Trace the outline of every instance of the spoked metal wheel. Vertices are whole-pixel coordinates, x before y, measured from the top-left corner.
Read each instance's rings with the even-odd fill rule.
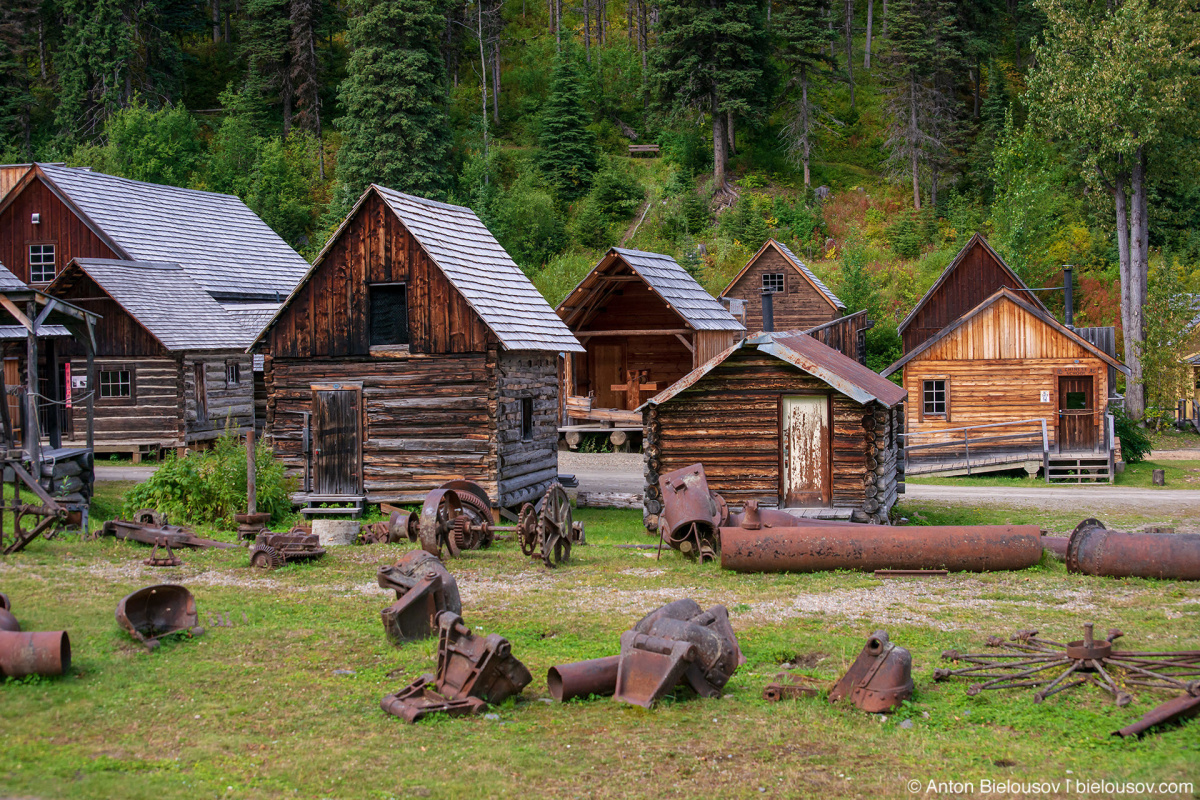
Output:
[[[456,557],[461,553],[452,536],[455,519],[463,514],[463,505],[456,491],[451,489],[440,489],[432,492],[427,496],[422,508],[419,523],[419,537],[422,549],[441,558],[443,545],[448,550],[450,555]]]
[[[551,484],[544,497],[539,517],[539,532],[540,556],[545,565],[551,567],[569,560],[571,547],[572,521],[572,512],[569,497],[561,485],[556,482]]]

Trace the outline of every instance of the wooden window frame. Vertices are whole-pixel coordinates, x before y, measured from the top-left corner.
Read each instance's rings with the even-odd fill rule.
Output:
[[[533,402],[532,396],[525,396],[520,398],[521,427],[522,439],[523,442],[530,442],[534,441],[535,424]]]
[[[941,420],[948,423],[951,421],[952,406],[951,401],[951,378],[947,375],[920,376],[919,399],[920,416],[921,421],[932,420]],[[925,383],[934,381],[942,381],[944,385],[944,398],[945,410],[941,413],[926,412],[925,405]]]
[[[225,380],[227,389],[240,387],[242,385],[240,369],[241,362],[234,360],[230,360],[225,362]],[[233,375],[233,380],[230,379]]]
[[[137,405],[137,397],[136,365],[131,363],[107,363],[96,365],[96,378],[97,382],[94,399],[97,405],[116,406]],[[106,397],[102,395],[103,378],[104,374],[113,372],[128,372],[130,394],[126,396]]]
[[[772,294],[786,294],[788,284],[786,272],[782,271],[780,272],[765,272],[761,274],[760,290],[765,291],[768,289],[767,284],[767,278],[778,276],[780,280],[778,289],[771,289]]]
[[[411,306],[409,302],[407,282],[399,282],[367,283],[367,328],[368,348],[370,353],[402,353],[409,352],[412,343]],[[395,289],[400,288],[404,290],[405,313],[405,342],[381,343],[374,343],[373,296],[376,289]]]
[[[46,286],[53,282],[58,273],[58,258],[59,250],[57,246],[57,240],[31,240],[26,242],[26,265],[29,275],[29,283],[32,285]],[[53,247],[53,260],[52,262],[53,274],[50,280],[39,280],[35,281],[33,277],[32,248],[36,246],[45,246],[47,245]]]

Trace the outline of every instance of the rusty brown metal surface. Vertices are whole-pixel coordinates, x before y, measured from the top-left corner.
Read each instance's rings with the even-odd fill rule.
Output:
[[[1131,533],[1109,530],[1096,519],[1086,519],[1077,526],[1070,539],[1066,555],[1066,564],[1069,572],[1111,577],[1139,577],[1172,580],[1200,580],[1200,534]]]
[[[294,529],[287,533],[274,533],[264,530],[257,534],[255,541],[249,552],[251,565],[263,569],[272,569],[280,567],[290,560],[302,560],[322,557],[327,552],[320,545],[318,535],[299,529]]]
[[[1139,736],[1154,727],[1200,715],[1200,682],[1196,682],[1196,687],[1193,694],[1186,694],[1168,701],[1147,712],[1141,719],[1132,724],[1113,732],[1113,735],[1124,737]]]
[[[499,635],[476,636],[457,613],[443,612],[438,617],[439,638],[437,672],[433,675],[424,675],[406,687],[381,699],[382,710],[414,723],[433,712],[453,715],[478,713],[489,704],[498,704],[522,691],[533,679],[528,669],[512,655],[510,642]]]
[[[456,580],[437,557],[423,550],[412,550],[393,565],[381,567],[377,575],[377,582],[382,588],[395,590],[397,601],[381,611],[382,623],[388,639],[395,645],[426,638],[434,632],[438,615],[444,611],[461,614],[462,608]]]
[[[871,571],[879,569],[942,569],[974,572],[1024,569],[1039,562],[1042,552],[1040,529],[1036,526],[921,526],[917,527],[825,525],[753,530],[727,527],[720,530],[722,568],[743,572],[811,572],[842,569]]]
[[[182,585],[162,584],[140,589],[128,595],[119,602],[116,612],[116,619],[120,626],[148,648],[152,649],[158,646],[161,638],[174,634],[200,635],[204,632],[200,626],[194,595]]]
[[[22,631],[19,622],[11,612],[11,604],[6,594],[0,593],[0,631],[17,632]]]
[[[264,512],[256,512],[257,513],[234,514],[234,520],[238,525],[238,530],[239,538],[249,540],[254,539],[269,523],[271,514]]]
[[[912,696],[914,685],[911,674],[912,660],[909,651],[890,642],[886,630],[877,630],[868,639],[863,649],[844,676],[835,685],[828,696],[831,703],[847,697],[861,710],[871,713],[880,713],[893,709]]]
[[[600,696],[610,696],[615,692],[619,665],[622,657],[618,655],[554,666],[548,670],[547,681],[551,696],[557,701],[564,702],[577,697]]]
[[[718,529],[728,509],[716,494],[710,493],[702,464],[698,463],[659,476],[659,489],[662,497],[661,536],[663,541],[691,558],[704,562],[714,560],[719,549]]]
[[[943,569],[878,569],[873,572],[875,578],[882,579],[915,578],[938,577],[944,577],[948,575],[948,571]]]
[[[1066,558],[1070,537],[1052,536],[1043,536],[1042,543],[1044,550],[1049,551],[1056,560],[1062,561]]]
[[[111,535],[118,539],[136,541],[144,544],[153,545],[164,539],[174,548],[184,547],[202,548],[238,549],[241,545],[198,537],[189,529],[164,523],[158,524],[148,521],[144,522],[121,520],[110,520],[94,535],[99,536]]]
[[[13,678],[21,678],[31,675],[56,676],[64,674],[70,668],[71,654],[69,635],[64,631],[28,633],[0,630],[0,675]]]
[[[169,540],[164,537],[156,541],[151,556],[144,560],[143,564],[147,566],[166,567],[173,567],[182,565],[182,560],[177,556],[174,553]],[[165,555],[159,556],[159,550],[160,546],[165,548]]]
[[[1200,650],[1169,652],[1118,651],[1112,644],[1125,634],[1116,629],[1110,629],[1105,640],[1095,640],[1092,623],[1085,623],[1083,639],[1064,643],[1039,638],[1036,630],[1019,631],[1007,640],[995,636],[987,638],[987,646],[997,649],[991,653],[962,654],[952,650],[943,652],[944,659],[972,665],[953,669],[938,669],[933,673],[936,681],[955,677],[967,677],[982,680],[968,687],[967,694],[973,697],[985,690],[1040,686],[1034,695],[1034,703],[1041,703],[1048,697],[1061,691],[1086,684],[1099,686],[1113,695],[1118,706],[1128,705],[1134,699],[1127,689],[1137,686],[1151,689],[1200,693]]]
[[[812,677],[795,673],[784,672],[776,675],[775,680],[764,688],[763,697],[766,701],[775,702],[798,699],[804,697],[815,697],[819,692],[818,681]]]

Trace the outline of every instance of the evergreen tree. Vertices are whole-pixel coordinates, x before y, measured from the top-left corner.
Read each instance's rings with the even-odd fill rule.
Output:
[[[152,111],[136,99],[131,106],[116,113],[106,123],[104,131],[107,142],[106,171],[135,180],[182,187],[189,186],[193,173],[204,164],[198,124],[193,116],[181,106]]]
[[[587,192],[597,168],[597,149],[595,137],[586,127],[590,120],[583,103],[582,85],[574,64],[575,59],[574,48],[567,42],[556,56],[552,73],[549,97],[541,110],[538,163],[547,180],[564,199],[572,200]]]
[[[336,210],[346,211],[370,183],[376,182],[395,189],[435,199],[444,199],[450,184],[451,171],[449,163],[451,136],[444,62],[438,45],[447,20],[443,0],[395,0],[385,3],[353,0],[352,9],[357,12],[349,21],[347,41],[351,51],[347,75],[338,92],[345,115],[337,122],[345,137],[338,158]]]
[[[60,133],[69,140],[92,139],[101,131],[107,118],[132,100],[130,65],[133,52],[132,36],[124,20],[119,0],[64,0],[62,7],[65,23],[63,44],[59,51],[56,64],[60,83],[59,104],[56,117]]]
[[[289,0],[246,0],[244,21],[240,27],[241,52],[247,66],[245,91],[255,102],[254,107],[258,112],[260,126],[267,132],[266,120],[261,118],[262,112],[269,108],[279,108],[284,136],[289,133],[292,125],[294,92],[292,73],[291,23],[289,17]]]
[[[763,216],[754,206],[749,197],[743,197],[738,204],[746,206],[745,223],[743,229],[743,243],[752,250],[756,251],[766,242],[770,235],[769,229]]]
[[[829,63],[824,51],[831,40],[832,33],[825,23],[827,1],[823,0],[795,0],[782,6],[773,22],[773,32],[777,38],[777,54],[792,76],[787,88],[792,109],[791,118],[784,135],[790,159],[803,167],[805,188],[811,186],[810,163],[814,131],[819,127],[828,128],[820,121],[821,115],[828,116],[814,100],[814,83],[822,74],[822,66]]]
[[[994,154],[1000,135],[1004,128],[1005,118],[1009,106],[1002,67],[994,61],[988,65],[986,93],[981,104],[981,119],[979,129],[971,149],[971,179],[977,188],[979,198],[986,203],[991,203],[995,188],[991,173],[995,158]]]
[[[688,190],[682,197],[682,211],[687,223],[687,232],[691,235],[698,235],[708,227],[710,222],[710,213],[706,204],[694,190]]]
[[[34,81],[29,68],[32,52],[36,46],[36,33],[38,6],[31,0],[13,0],[0,11],[0,141],[10,141],[14,145],[9,152],[23,160],[31,160],[33,156],[31,143],[32,129],[32,117],[35,101],[32,90]]]
[[[688,274],[698,281],[701,279],[701,272],[704,262],[700,255],[698,246],[690,235],[685,235],[680,243],[681,253],[678,263],[683,267]]]

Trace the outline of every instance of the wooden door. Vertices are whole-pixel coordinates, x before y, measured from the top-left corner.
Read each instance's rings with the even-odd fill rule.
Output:
[[[592,350],[592,390],[595,394],[594,407],[605,408],[625,408],[624,392],[612,390],[611,386],[625,383],[625,350],[624,343],[612,343],[608,344],[596,343]]]
[[[829,399],[826,395],[806,395],[782,398],[781,419],[781,433],[783,453],[782,495],[786,507],[827,507],[831,502]]]
[[[312,425],[313,435],[314,493],[320,495],[356,495],[360,493],[360,427],[359,406],[360,392],[356,389],[314,389]]]
[[[1093,384],[1094,380],[1092,375],[1059,375],[1058,391],[1059,399],[1059,409],[1058,442],[1060,451],[1085,450],[1093,451],[1096,446],[1095,401]]]

